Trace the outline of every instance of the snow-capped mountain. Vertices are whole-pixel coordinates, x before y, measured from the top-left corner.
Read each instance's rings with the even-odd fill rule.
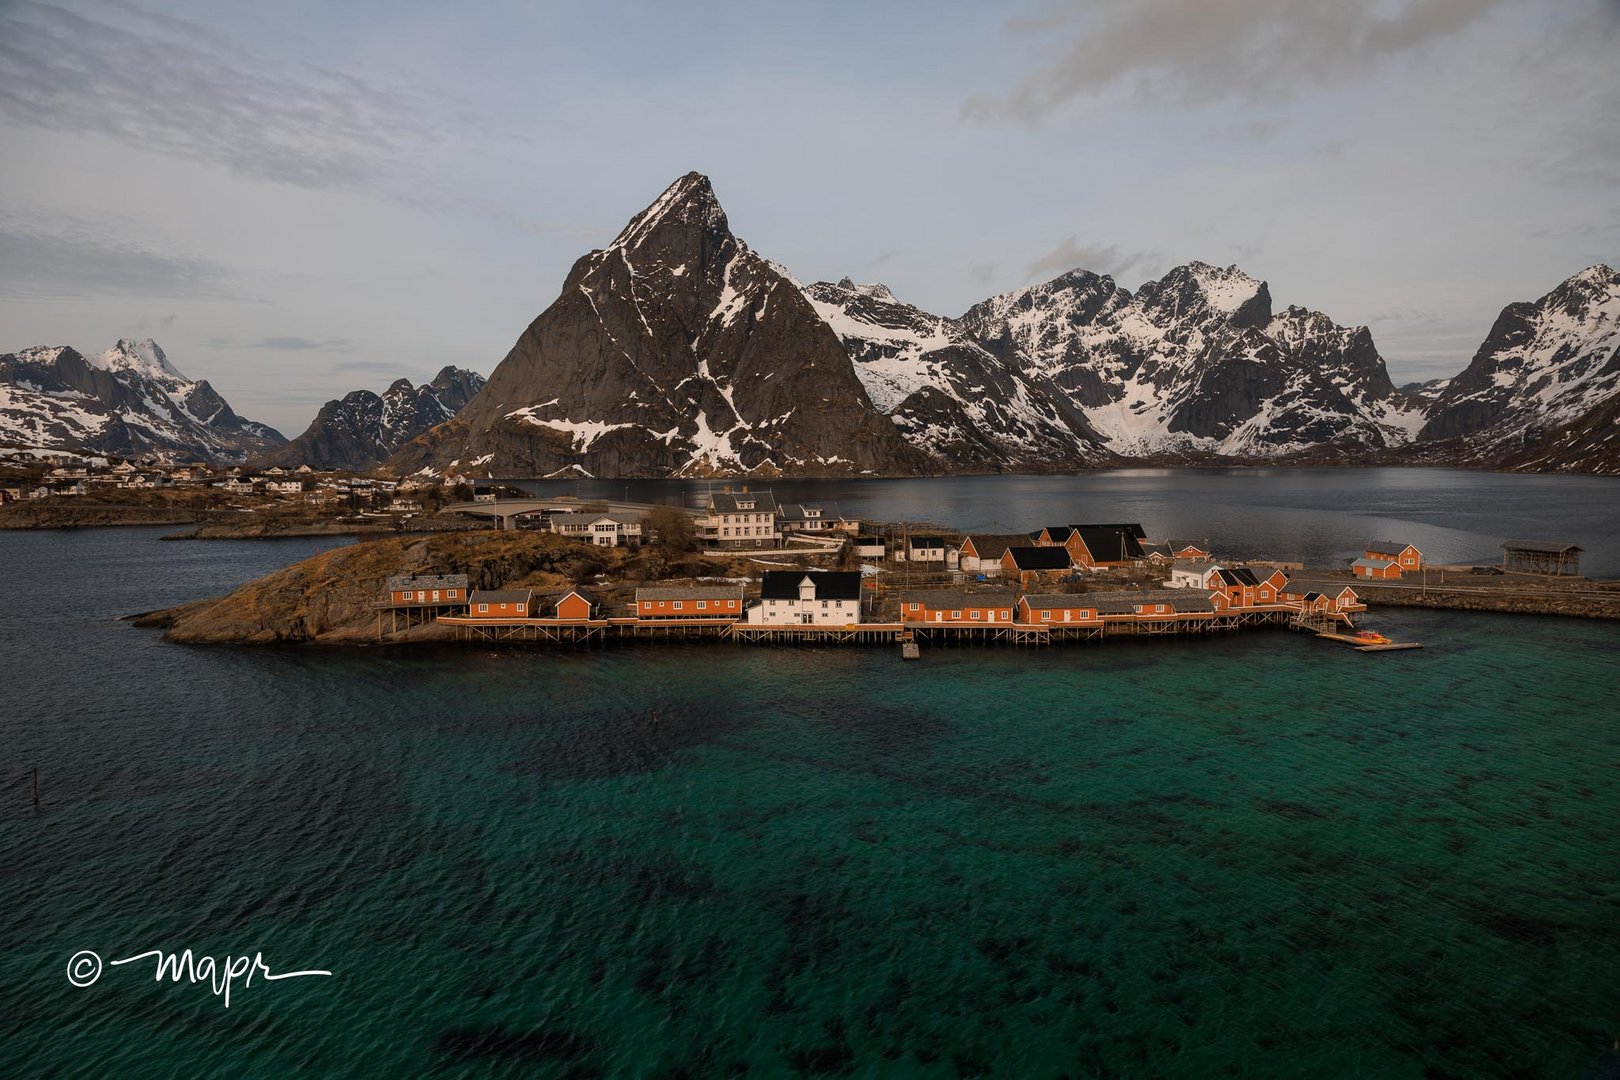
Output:
[[[993,354],[956,322],[902,303],[882,284],[856,285],[846,278],[837,284],[820,282],[803,289],[816,311],[839,336],[873,405],[891,420],[915,448],[937,459],[946,470],[1039,471],[1076,468],[1110,459],[1081,412],[1060,389]]]
[[[0,356],[0,446],[131,455],[161,452],[219,463],[239,463],[285,443],[283,435],[266,425],[241,418],[206,381],[191,381],[176,369],[156,343],[149,339],[138,342],[124,340],[91,359],[69,347],[39,347]]]
[[[558,298],[534,320],[462,415],[409,446],[390,464],[403,471],[452,468],[481,475],[566,475],[624,476],[903,474],[928,470],[930,465],[871,404],[840,342],[790,277],[733,236],[707,177],[692,172],[673,183],[605,248],[577,260]]]
[[[1461,457],[1471,461],[1491,461],[1503,457],[1535,457],[1536,445],[1567,425],[1576,424],[1620,393],[1620,272],[1599,264],[1579,272],[1533,303],[1511,303],[1503,310],[1468,367],[1436,394],[1420,436],[1425,441],[1462,439]]]
[[[416,386],[402,377],[380,394],[360,389],[325,404],[307,430],[266,457],[262,465],[294,468],[306,464],[318,470],[366,471],[382,464],[415,438],[456,416],[487,382],[483,376],[469,370],[446,365],[432,381]]]
[[[960,322],[999,356],[1020,357],[1026,371],[1064,389],[1111,451],[1126,457],[1202,456],[1269,458],[1312,452],[1363,452],[1408,443],[1424,419],[1418,402],[1395,389],[1366,327],[1342,328],[1324,315],[1294,306],[1274,316],[1268,285],[1234,267],[1220,268],[1197,262],[1176,268],[1132,294],[1104,276],[1076,270],[1048,282],[993,297],[969,309]]]

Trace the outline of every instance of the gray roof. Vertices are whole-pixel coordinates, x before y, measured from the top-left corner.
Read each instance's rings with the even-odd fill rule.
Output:
[[[598,521],[607,519],[619,524],[639,524],[642,520],[640,515],[621,514],[613,513],[565,512],[549,514],[549,520],[554,528],[563,525],[583,526]]]
[[[1326,595],[1321,588],[1290,579],[1280,587],[1280,591],[1291,594],[1304,596],[1310,598],[1315,596]]]
[[[1201,577],[1218,568],[1214,562],[1180,560],[1173,566],[1172,571],[1193,572]]]
[[[635,595],[637,603],[646,600],[659,601],[682,600],[710,600],[741,599],[743,592],[742,585],[690,585],[688,586],[666,586],[638,588]]]
[[[1054,608],[1058,609],[1093,608],[1097,606],[1096,594],[1025,594],[1022,599],[1030,608]]]
[[[970,591],[956,590],[926,590],[915,592],[903,593],[900,598],[902,603],[920,603],[931,609],[945,609],[981,606],[1012,607],[1017,599],[1017,590],[1005,589],[987,589]]]
[[[1199,590],[1181,589],[1165,590],[1127,590],[1089,594],[1089,599],[1095,601],[1099,614],[1131,614],[1137,605],[1168,603],[1176,613],[1213,612],[1214,608],[1209,594]]]
[[[1507,540],[1500,545],[1505,550],[1513,550],[1557,554],[1582,552],[1583,549],[1573,544],[1541,541],[1517,540]]]
[[[387,587],[390,591],[463,589],[467,587],[469,582],[468,576],[464,574],[453,574],[449,575],[393,576],[387,579]]]
[[[1391,554],[1398,555],[1408,547],[1413,546],[1403,542],[1376,541],[1367,544],[1363,550],[1383,554]]]
[[[533,595],[532,590],[479,590],[472,593],[469,602],[473,604],[486,603],[528,603],[532,601]]]
[[[837,502],[805,502],[803,503],[781,503],[778,513],[784,520],[793,521],[811,520],[830,521],[842,521]],[[820,512],[818,516],[812,519],[808,513],[812,509]]]
[[[1382,569],[1399,564],[1394,560],[1373,559],[1365,558],[1360,558],[1355,560],[1351,563],[1352,567],[1368,567]]]
[[[772,493],[767,492],[716,493],[710,496],[711,512],[724,514],[737,513],[769,513],[774,515],[777,511],[777,504]],[[753,501],[754,505],[750,508],[738,507],[739,499],[743,502]]]

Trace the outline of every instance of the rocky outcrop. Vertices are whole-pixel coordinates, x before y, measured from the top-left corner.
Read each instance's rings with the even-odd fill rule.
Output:
[[[391,464],[400,471],[432,470],[508,476],[894,475],[929,471],[931,466],[872,405],[838,339],[787,275],[734,237],[707,178],[693,172],[676,181],[604,248],[576,261],[557,300],[530,325],[472,403],[456,419],[406,448]]]
[[[262,459],[262,467],[279,466],[290,469],[305,465],[318,470],[368,471],[382,464],[406,445],[435,426],[453,419],[482,389],[486,379],[472,371],[446,365],[432,381],[415,387],[406,379],[398,379],[382,395],[359,389],[338,400],[327,401],[306,432]]]
[[[222,464],[238,464],[285,444],[285,438],[271,427],[239,417],[207,381],[191,381],[170,364],[162,349],[150,339],[139,342],[123,340],[92,360],[70,347],[33,348],[0,356],[0,446],[127,456],[158,454]]]

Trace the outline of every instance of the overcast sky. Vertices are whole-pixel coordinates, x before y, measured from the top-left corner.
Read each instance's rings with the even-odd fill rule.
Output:
[[[953,316],[983,297],[1079,267],[1110,273],[1129,289],[1183,261],[1235,264],[1270,283],[1275,303],[1318,307],[1343,324],[1369,324],[1397,382],[1455,374],[1467,361],[1505,302],[1536,298],[1585,265],[1620,260],[1620,0],[1047,0],[1002,6],[952,0],[911,3],[398,3],[291,0],[261,4],[0,1],[0,351],[47,343],[100,351],[121,336],[155,337],[182,372],[212,381],[239,412],[297,435],[325,399],[404,376],[420,382],[448,362],[490,373],[529,321],[554,299],[568,268],[688,169],[710,174],[736,234],[804,279],[885,281],[901,299]]]

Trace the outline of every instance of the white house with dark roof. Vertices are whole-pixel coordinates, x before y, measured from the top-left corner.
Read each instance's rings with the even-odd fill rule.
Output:
[[[747,622],[756,625],[807,625],[842,626],[861,622],[861,576],[858,572],[797,571],[767,571],[762,578],[761,599],[748,607]]]
[[[860,521],[843,517],[836,502],[805,502],[801,503],[782,503],[778,509],[778,522],[783,532],[839,532],[858,533]]]
[[[642,537],[641,517],[632,515],[608,513],[565,513],[551,513],[549,520],[550,530],[557,534],[597,546],[635,546],[640,544]]]

